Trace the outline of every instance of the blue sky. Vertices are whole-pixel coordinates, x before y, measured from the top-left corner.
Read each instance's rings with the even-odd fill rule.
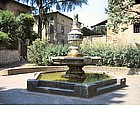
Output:
[[[87,27],[89,27],[98,23],[106,19],[107,19],[107,14],[105,14],[105,8],[107,8],[107,6],[108,0],[88,0],[88,5],[83,5],[82,8],[78,7],[76,7],[76,9],[74,11],[66,13],[68,12],[65,12],[64,14],[70,17],[73,17],[74,14],[78,14],[79,16],[79,21],[84,24],[85,27],[89,26]]]

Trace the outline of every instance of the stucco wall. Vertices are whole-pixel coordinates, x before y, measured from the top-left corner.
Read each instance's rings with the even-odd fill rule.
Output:
[[[84,37],[83,40],[82,44],[85,45],[85,44],[89,44],[89,45],[94,43],[98,43],[103,42],[101,43],[106,43],[106,35],[94,35],[96,36],[92,36]]]
[[[107,42],[110,44],[120,44],[125,45],[130,44],[135,45],[135,43],[138,43],[139,45],[140,41],[140,33],[134,33],[133,30],[133,26],[135,25],[129,25],[127,30],[126,30],[123,32],[120,31],[118,34],[113,33],[112,31],[108,29],[107,32]],[[133,9],[135,11],[140,11],[140,4],[138,4],[134,6]]]
[[[19,60],[19,55],[18,50],[0,50],[0,65],[11,63],[20,61]]]

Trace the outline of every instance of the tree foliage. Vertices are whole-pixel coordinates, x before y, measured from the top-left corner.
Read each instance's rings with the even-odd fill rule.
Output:
[[[34,17],[30,14],[21,14],[17,17],[14,16],[13,12],[9,11],[4,11],[0,10],[0,41],[4,43],[5,44],[7,48],[12,49],[16,49],[16,47],[17,39],[20,38],[23,40],[26,39],[30,39],[32,42],[34,35],[35,37],[35,34],[33,30],[34,21],[35,21]]]
[[[21,0],[24,2],[27,4],[35,7],[35,9],[39,15],[38,18],[38,33],[41,39],[42,37],[42,30],[43,30],[42,26],[44,14],[46,14],[50,9],[51,8],[53,7],[51,6],[56,6],[56,9],[60,11],[60,10],[63,11],[67,11],[65,10],[69,11],[74,10],[76,6],[80,6],[81,8],[82,4],[87,4],[87,0]],[[19,1],[20,1],[20,0],[16,0]]]
[[[15,40],[16,42],[17,34],[17,29],[18,25],[16,21],[16,19],[13,12],[8,11],[4,11],[0,10],[0,31],[8,35],[5,35],[5,36],[6,39],[7,37],[6,45],[7,43],[8,47],[14,46]],[[3,36],[4,34],[1,33],[1,35],[4,37],[4,36]],[[4,39],[5,38],[0,38],[4,41]]]
[[[88,27],[83,27],[81,31],[82,31],[84,37],[85,36],[98,35],[106,35],[107,29],[106,25],[98,25],[100,26],[96,26],[91,29],[87,28]]]
[[[135,4],[135,0],[109,0],[108,8],[107,11],[109,15],[108,22],[108,26],[113,32],[118,33],[120,29],[122,31],[123,31],[127,29],[128,27],[128,25],[135,23],[140,23],[140,11],[133,8],[133,7]]]
[[[30,39],[32,41],[33,39],[34,41],[33,36],[35,33],[33,30],[34,22],[35,22],[35,18],[30,14],[25,14],[21,13],[17,18],[18,26],[18,37],[22,39],[22,40],[26,39]]]

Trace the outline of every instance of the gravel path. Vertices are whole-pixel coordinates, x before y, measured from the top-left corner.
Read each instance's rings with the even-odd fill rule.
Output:
[[[15,105],[22,104],[29,105],[27,104],[34,105],[69,105],[67,104],[76,105],[86,105],[84,104],[91,105],[136,105],[140,105],[140,75],[127,75],[125,74],[121,75],[127,78],[127,83],[128,87],[108,93],[102,95],[87,99],[75,97],[71,97],[56,95],[52,95],[43,93],[31,92],[27,91],[26,88],[27,79],[31,79],[35,76],[34,75],[33,73],[29,73],[27,74],[23,74],[7,76],[0,76],[0,104],[6,104]],[[117,76],[121,73],[114,73],[112,74]]]

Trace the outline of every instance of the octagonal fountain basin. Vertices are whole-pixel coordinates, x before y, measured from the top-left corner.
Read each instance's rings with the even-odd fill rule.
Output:
[[[61,95],[70,96],[87,98],[99,95],[103,93],[104,93],[121,88],[125,86],[126,86],[126,78],[115,78],[104,73],[85,73],[85,76],[86,77],[77,79],[79,78],[74,79],[62,77],[66,73],[64,72],[45,72],[41,73],[37,73],[35,79],[29,79],[27,82],[27,90],[37,92],[41,92],[45,93]]]

